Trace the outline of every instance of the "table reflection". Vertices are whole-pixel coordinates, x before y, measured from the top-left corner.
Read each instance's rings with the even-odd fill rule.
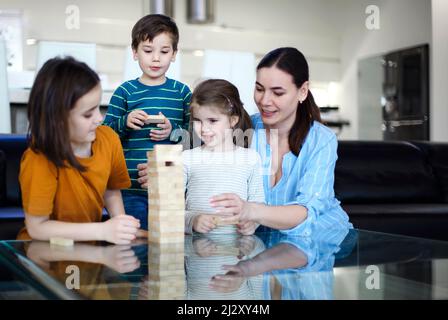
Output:
[[[25,257],[40,268],[48,277],[57,281],[62,288],[77,293],[80,298],[95,299],[218,299],[222,300],[319,299],[333,299],[333,266],[337,256],[349,255],[356,241],[356,232],[345,229],[324,229],[314,231],[312,237],[289,236],[285,233],[277,232],[260,233],[252,236],[230,235],[202,235],[186,236],[183,244],[157,244],[140,241],[128,246],[111,245],[103,242],[80,242],[71,247],[51,245],[47,242],[34,241],[28,242],[10,242],[2,248],[9,247],[11,252],[20,257],[18,264]],[[74,270],[78,270],[78,280]],[[21,266],[27,268],[26,263]],[[47,286],[52,285],[49,280]]]

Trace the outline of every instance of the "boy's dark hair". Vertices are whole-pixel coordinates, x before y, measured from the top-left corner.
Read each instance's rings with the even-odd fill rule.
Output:
[[[68,121],[70,112],[74,107],[79,98],[83,96],[97,86],[100,82],[98,75],[89,67],[84,63],[78,61],[71,57],[65,58],[54,58],[47,61],[38,72],[32,88],[30,94],[27,112],[29,124],[28,132],[30,137],[30,146],[33,151],[42,153],[52,162],[58,167],[66,167],[71,166],[81,171],[86,170],[76,158],[71,147]]]
[[[132,30],[132,49],[137,50],[139,44],[143,41],[147,40],[151,41],[157,36],[162,33],[167,33],[171,36],[173,49],[176,52],[179,40],[179,33],[178,28],[176,24],[173,19],[167,16],[159,14],[150,14],[141,18],[134,26]]]
[[[193,130],[192,120],[195,109],[200,107],[207,106],[215,107],[221,112],[229,117],[237,116],[239,120],[233,128],[232,128],[236,134],[234,137],[235,144],[243,147],[248,148],[250,144],[252,136],[252,123],[250,117],[244,108],[237,87],[228,81],[220,79],[210,79],[202,82],[193,90],[190,106],[191,117],[190,115],[190,129]]]
[[[301,88],[304,82],[309,81],[309,71],[308,64],[303,54],[295,48],[289,47],[285,47],[276,49],[266,54],[258,64],[257,69],[275,67],[291,75],[297,88]],[[307,97],[303,102],[298,104],[295,121],[289,133],[289,146],[294,155],[298,156],[299,153],[305,140],[313,121],[321,122],[320,111],[314,100],[313,96],[309,90]]]

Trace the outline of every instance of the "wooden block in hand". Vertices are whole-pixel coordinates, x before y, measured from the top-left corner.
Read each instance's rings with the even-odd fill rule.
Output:
[[[54,245],[63,246],[67,247],[75,245],[74,244],[74,240],[72,239],[61,238],[53,237],[55,238],[50,238],[50,245]]]
[[[225,217],[218,216],[214,216],[213,219],[214,223],[218,226],[232,225],[236,225],[239,224],[239,220],[235,221],[228,222],[230,221],[225,220]],[[229,217],[230,219],[230,216]]]
[[[148,115],[146,119],[145,118],[145,123],[148,124],[157,124],[164,123],[165,119],[164,121],[165,117],[162,115]]]

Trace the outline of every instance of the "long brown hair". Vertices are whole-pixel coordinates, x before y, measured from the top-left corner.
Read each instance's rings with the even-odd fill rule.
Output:
[[[27,113],[29,124],[28,130],[30,138],[30,146],[33,151],[42,153],[52,162],[58,167],[67,167],[67,164],[81,171],[86,170],[76,158],[71,147],[70,140],[68,121],[70,110],[73,109],[78,99],[83,96],[99,84],[100,79],[97,74],[84,63],[78,61],[70,57],[66,58],[54,58],[47,61],[42,67],[37,75],[30,93]]]
[[[221,112],[229,117],[236,116],[238,117],[238,121],[233,128],[234,131],[239,129],[239,131],[246,136],[241,140],[234,136],[234,143],[242,147],[248,148],[251,142],[252,132],[248,130],[252,128],[252,123],[250,117],[244,108],[237,88],[233,84],[226,80],[220,79],[210,79],[202,82],[193,90],[190,107],[191,113],[193,116],[195,108],[206,106],[212,106],[216,108]],[[190,120],[190,130],[192,131],[193,126]]]
[[[295,48],[287,47],[276,49],[265,55],[258,65],[256,69],[275,67],[291,75],[297,88],[301,88],[304,83],[309,80],[309,71],[308,64],[303,54]],[[290,149],[297,157],[313,122],[314,121],[321,122],[320,111],[314,100],[312,93],[309,90],[307,97],[302,103],[298,102],[295,121],[290,131],[288,139]]]

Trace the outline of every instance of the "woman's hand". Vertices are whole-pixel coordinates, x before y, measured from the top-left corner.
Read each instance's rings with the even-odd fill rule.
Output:
[[[258,227],[259,227],[259,224],[255,222],[251,221],[243,221],[237,225],[237,230],[241,235],[248,236],[253,235]]]
[[[141,128],[145,123],[145,121],[148,115],[145,111],[138,109],[133,111],[128,114],[126,124],[128,128],[136,130],[140,130]]]
[[[161,141],[167,139],[170,135],[172,130],[172,126],[171,123],[168,118],[164,117],[164,123],[158,124],[157,127],[161,129],[159,130],[151,130],[150,132],[150,136],[151,140],[157,141]],[[158,115],[164,116],[160,111]]]
[[[250,206],[251,208],[251,203],[245,201],[241,199],[238,195],[231,193],[225,193],[213,197],[210,199],[210,203],[211,207],[216,208],[216,214],[229,214],[238,215],[240,221],[252,221]]]
[[[214,215],[205,214],[201,214],[196,216],[193,218],[193,230],[200,233],[207,233],[211,231],[217,227],[216,220],[215,218],[214,220]]]
[[[120,215],[113,217],[107,221],[102,223],[102,234],[101,238],[106,241],[116,244],[130,244],[135,238],[136,240],[137,233],[140,227],[140,223],[139,220],[129,215]]]
[[[245,236],[238,238],[238,244],[239,252],[238,259],[242,259],[245,256],[247,256],[254,250],[256,241],[254,236]]]
[[[245,281],[245,278],[231,273],[228,273],[224,275],[216,275],[211,278],[210,283],[209,285],[211,289],[217,292],[224,293],[228,293],[237,291]]]

